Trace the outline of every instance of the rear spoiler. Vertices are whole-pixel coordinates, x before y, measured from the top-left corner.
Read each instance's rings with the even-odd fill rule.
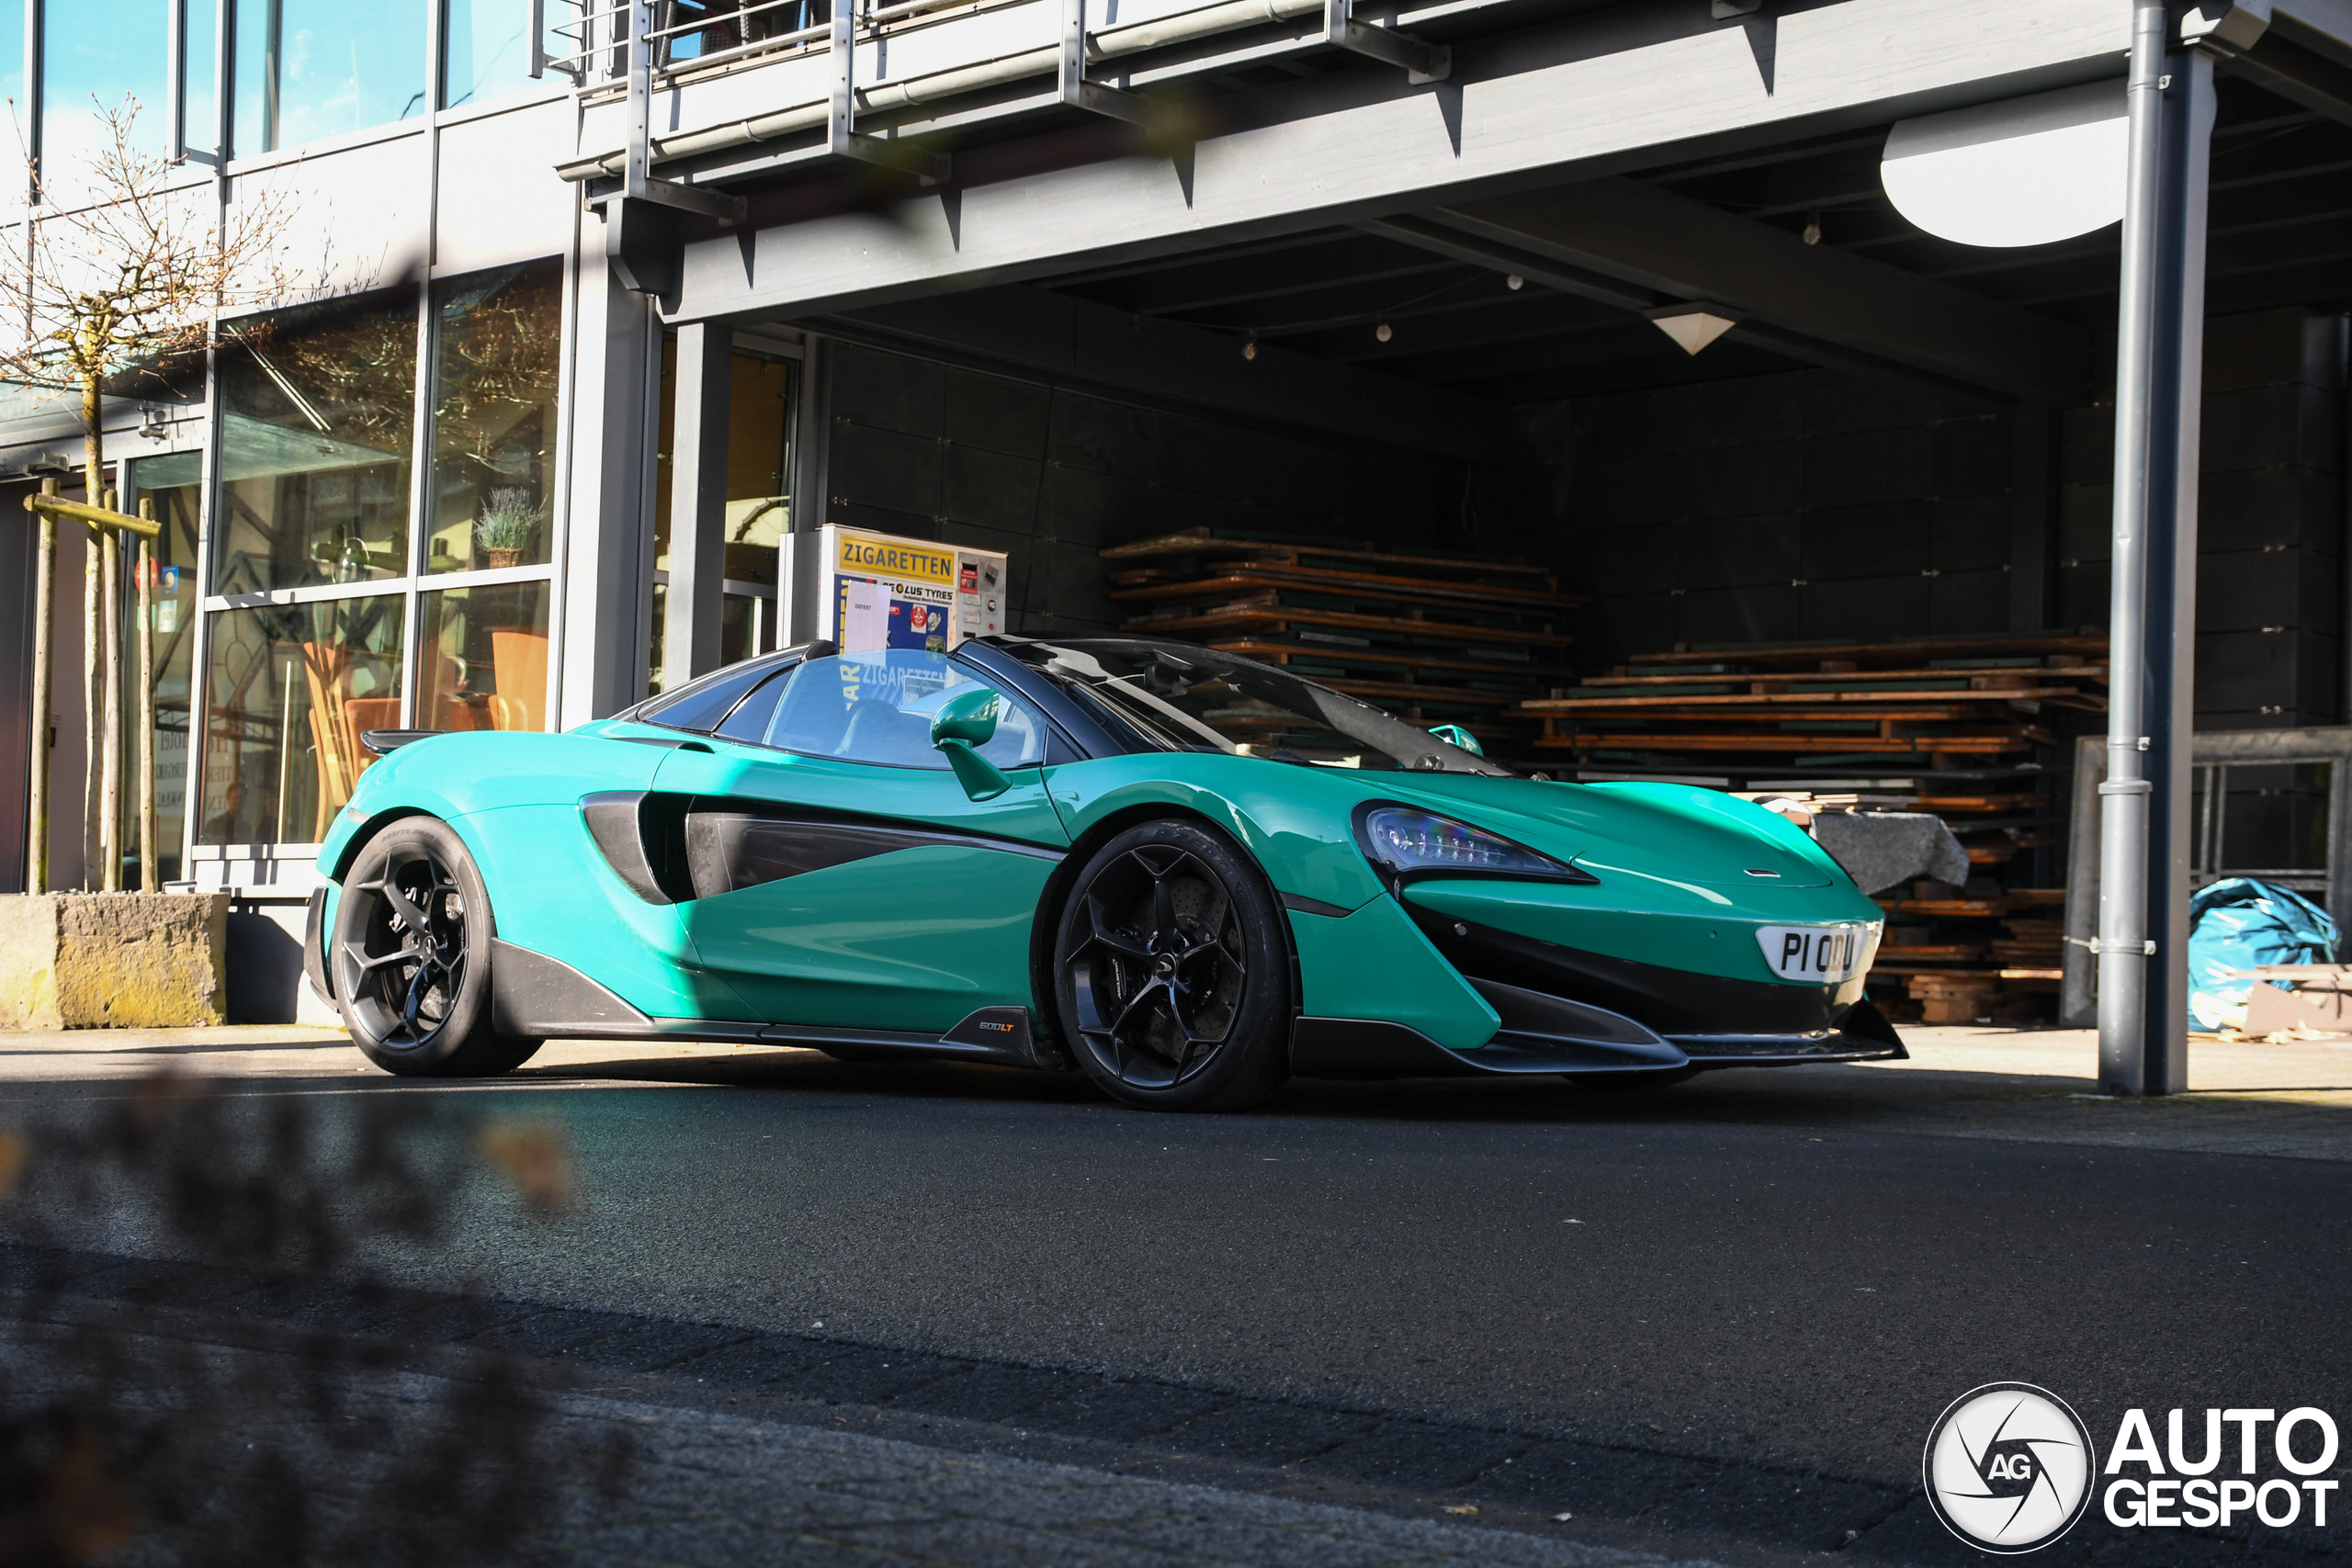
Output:
[[[447,731],[425,729],[411,730],[379,728],[362,731],[359,738],[362,744],[378,756],[385,755],[399,748]]]

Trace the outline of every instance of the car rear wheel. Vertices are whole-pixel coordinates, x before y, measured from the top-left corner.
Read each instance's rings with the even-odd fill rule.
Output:
[[[355,1043],[374,1064],[401,1077],[481,1077],[509,1071],[534,1054],[541,1042],[498,1034],[491,1003],[491,946],[495,929],[486,888],[461,840],[446,824],[429,818],[410,818],[393,823],[361,849],[344,884],[327,957],[335,996]]]
[[[1255,866],[1225,839],[1193,823],[1168,818],[1128,829],[1101,847],[1082,866],[1060,918],[1056,942],[1057,1010],[1063,1035],[1085,1072],[1109,1095],[1148,1110],[1238,1110],[1265,1098],[1288,1076],[1288,1035],[1294,1009],[1290,957],[1279,905]]]

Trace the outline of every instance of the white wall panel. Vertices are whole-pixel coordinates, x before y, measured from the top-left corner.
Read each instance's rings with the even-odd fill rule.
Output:
[[[579,188],[554,177],[551,166],[571,154],[575,118],[569,99],[557,99],[447,126],[442,131],[435,271],[443,275],[560,253],[568,246]]]
[[[426,257],[429,181],[425,141],[421,129],[310,157],[299,157],[235,176],[232,199],[250,199],[264,192],[277,192],[286,202],[291,218],[279,246],[287,269],[300,276],[306,296],[380,287],[422,276]]]

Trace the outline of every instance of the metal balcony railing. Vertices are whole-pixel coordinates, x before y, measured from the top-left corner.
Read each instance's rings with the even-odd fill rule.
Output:
[[[1218,0],[1105,27],[1091,24],[1086,0],[533,0],[562,18],[550,30],[570,47],[537,62],[598,96],[624,87],[629,105],[628,140],[621,149],[567,161],[557,171],[567,180],[620,179],[626,195],[728,218],[741,202],[650,175],[653,167],[821,130],[823,152],[898,167],[933,184],[947,177],[948,158],[910,142],[902,123],[906,113],[1041,76],[1055,77],[1054,95],[1071,107],[1163,128],[1178,117],[1168,104],[1098,78],[1097,67],[1194,46],[1214,36],[1307,24],[1318,42],[1403,69],[1414,83],[1441,79],[1450,72],[1450,51],[1405,30],[1396,16],[1375,25],[1355,16],[1356,0]],[[655,136],[652,95],[734,66],[823,51],[834,57],[830,91]],[[905,75],[877,72],[878,80],[858,80],[865,47],[899,30],[1019,10],[1042,10],[1055,36],[1030,46],[992,32],[967,61],[938,58]],[[868,116],[885,116],[891,131],[876,137],[858,124]],[[1187,62],[1194,73],[1216,69],[1204,56]]]

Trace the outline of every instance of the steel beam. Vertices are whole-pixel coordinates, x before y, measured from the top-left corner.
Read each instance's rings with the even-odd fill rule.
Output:
[[[707,216],[730,226],[741,221],[748,210],[743,198],[727,193],[705,189],[650,175],[653,13],[651,0],[631,0],[627,14],[628,30],[627,86],[629,123],[620,196],[627,201],[651,203]]]
[[[1741,25],[1715,23],[1682,6],[1614,6],[1502,37],[1454,44],[1453,73],[1442,89],[1417,88],[1378,73],[1352,72],[1237,95],[1225,130],[1201,139],[1184,157],[1123,156],[1060,163],[1023,141],[958,152],[960,186],[880,210],[847,202],[758,231],[748,245],[731,234],[688,242],[676,319],[749,315],[797,320],[957,288],[1035,280],[1429,209],[1544,181],[1577,178],[1859,126],[2109,74],[2129,37],[2114,0],[1984,0],[1964,6],[1922,6],[1914,0],[1840,0],[1780,14],[1769,81]]]
[[[2282,98],[2343,123],[2352,124],[2352,0],[2199,0],[2187,8],[2180,20],[2179,43],[2210,52],[2226,63],[2229,73],[2245,78]]]
[[[1451,73],[1452,51],[1445,46],[1432,45],[1410,34],[1368,25],[1353,17],[1353,0],[1324,0],[1325,38],[1333,46],[1405,70],[1409,84],[1421,85],[1442,80]]]
[[[1245,360],[1241,338],[1135,315],[1043,289],[1013,286],[913,301],[837,318],[842,333],[1035,373],[1086,387],[1293,428],[1343,434],[1363,442],[1467,461],[1501,462],[1507,439],[1508,410],[1488,401],[1319,360],[1263,343]]]
[[[1086,47],[1086,0],[1063,0],[1063,20],[1057,83],[1059,99],[1068,106],[1141,125],[1148,122],[1150,108],[1148,102],[1134,93],[1089,80]]]
[[[2108,765],[2102,784],[2100,929],[2097,942],[2101,1081],[2114,1093],[2168,1094],[2187,1088],[2188,908],[2197,523],[2208,165],[2214,108],[2211,58],[2175,48],[2165,0],[2135,0],[2129,85],[2130,173],[2123,231],[2117,377]]]
[[[1804,354],[1803,340],[1816,344],[1824,360],[1857,355],[1998,395],[2065,404],[2080,400],[2087,390],[2088,352],[2085,335],[2069,326],[1832,247],[1805,245],[1797,236],[1632,179],[1612,178],[1441,209],[1423,215],[1426,221],[1603,282],[1579,289],[1589,297],[1647,298],[1640,309],[1684,301],[1714,301],[1738,311],[1744,332],[1763,345]]]
[[[951,175],[951,162],[947,155],[925,152],[895,140],[876,137],[855,129],[856,94],[855,73],[855,16],[857,0],[833,0],[830,42],[832,75],[827,118],[827,147],[834,155],[910,174],[925,186],[943,185]]]
[[[579,261],[575,386],[584,390],[573,418],[580,428],[570,447],[569,513],[556,569],[565,581],[560,603],[563,626],[553,646],[560,651],[557,729],[606,716],[645,694],[649,627],[654,414],[658,400],[658,332],[646,297],[631,290],[592,243]]]
[[[662,676],[664,690],[671,690],[718,667],[723,604],[725,510],[730,403],[731,335],[727,327],[691,322],[677,329],[673,385],[674,389],[671,443],[669,580],[665,599]]]

